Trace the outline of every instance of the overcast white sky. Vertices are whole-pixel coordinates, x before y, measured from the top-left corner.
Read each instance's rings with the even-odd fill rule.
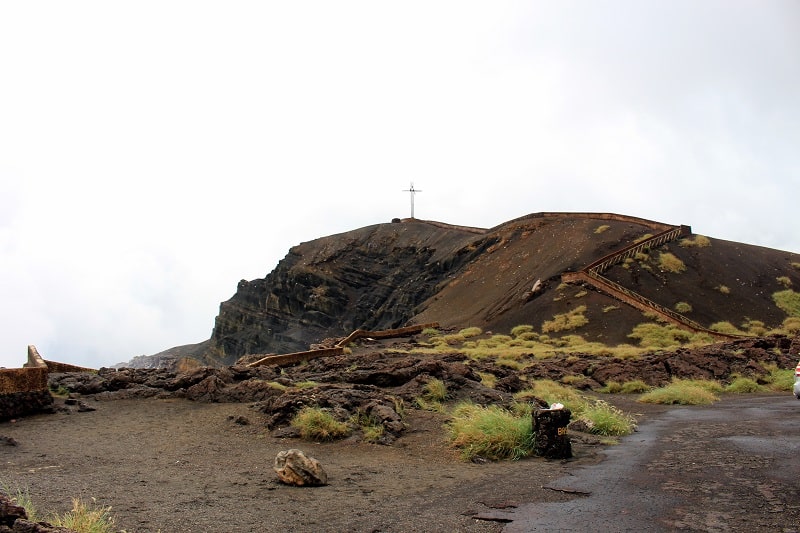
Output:
[[[238,280],[265,277],[294,244],[409,215],[408,184],[416,184],[416,217],[485,228],[539,210],[615,212],[692,226],[696,233],[800,253],[800,4],[797,0],[442,2],[299,2],[107,1],[0,2],[0,366],[17,367],[25,361],[27,344],[35,344],[45,358],[98,367],[209,338],[219,304],[233,296]]]

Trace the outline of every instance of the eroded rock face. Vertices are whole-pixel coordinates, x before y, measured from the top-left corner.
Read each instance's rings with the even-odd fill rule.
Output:
[[[435,293],[436,287],[467,259],[467,255],[453,257],[454,252],[476,238],[476,234],[454,228],[443,228],[419,222],[400,224],[381,224],[296,245],[266,278],[239,282],[235,296],[221,304],[212,336],[213,354],[224,364],[231,364],[243,355],[254,353],[285,353],[307,349],[309,345],[327,337],[344,336],[356,329],[379,330],[401,327],[414,315],[416,307]]]
[[[319,486],[326,485],[328,480],[327,474],[317,459],[307,456],[301,450],[295,449],[290,449],[278,453],[275,459],[273,468],[282,483],[298,486]]]

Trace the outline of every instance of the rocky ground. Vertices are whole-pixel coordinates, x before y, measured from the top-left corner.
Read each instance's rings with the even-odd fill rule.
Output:
[[[574,458],[566,462],[531,458],[516,462],[464,463],[445,441],[446,415],[412,408],[431,377],[446,382],[452,402],[467,398],[479,403],[507,404],[528,379],[574,376],[587,393],[606,382],[642,379],[657,386],[674,377],[707,377],[725,380],[735,373],[758,377],[763,361],[793,369],[797,359],[798,339],[771,337],[672,353],[656,353],[630,360],[583,356],[546,359],[519,373],[465,362],[459,354],[416,355],[396,352],[413,346],[413,339],[356,347],[352,354],[316,360],[283,368],[237,366],[178,373],[163,370],[103,369],[99,373],[51,375],[52,386],[76,399],[58,399],[56,412],[0,423],[0,480],[4,485],[28,490],[41,509],[68,510],[72,497],[96,498],[98,505],[111,506],[119,527],[129,532],[170,531],[501,531],[508,515],[497,512],[532,502],[566,502],[576,495],[552,489],[550,483],[601,459],[603,446],[591,435],[572,433]],[[360,413],[380,419],[386,430],[383,444],[367,444],[357,430],[349,439],[330,443],[312,443],[300,440],[287,421],[304,404],[326,407],[343,420]],[[329,477],[328,486],[309,488],[282,485],[271,467],[277,453],[297,447],[321,462]],[[636,415],[640,425],[659,418],[671,408],[634,403],[630,397],[603,396]],[[490,369],[499,376],[494,388],[483,387],[477,373]],[[687,429],[670,438],[683,438],[697,450],[704,445]],[[755,426],[747,430],[754,436],[772,430]],[[726,467],[736,466],[737,456],[725,455]],[[763,505],[763,495],[753,494],[752,506]],[[674,468],[675,481],[681,478],[681,468]],[[797,508],[788,507],[789,516],[797,516]]]

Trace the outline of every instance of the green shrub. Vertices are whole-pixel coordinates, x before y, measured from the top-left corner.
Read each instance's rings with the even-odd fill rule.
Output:
[[[429,327],[422,330],[421,334],[427,336],[434,336],[439,334],[439,330],[435,328]]]
[[[800,333],[800,317],[787,317],[782,323],[782,328],[786,333],[791,334],[795,334]]]
[[[643,347],[658,348],[665,348],[679,346],[683,341],[687,340],[687,333],[676,326],[671,324],[665,325],[650,323],[642,323],[635,326],[630,334],[626,335],[630,338],[639,340],[639,344]]]
[[[670,252],[661,252],[659,256],[659,266],[662,270],[673,273],[680,273],[686,270],[686,267],[683,261]]]
[[[730,293],[730,289],[726,286],[724,285],[720,285],[716,287],[716,290],[723,294],[728,294]]]
[[[792,286],[792,282],[790,278],[786,276],[780,276],[776,278],[776,281],[783,286],[783,287],[788,289]]]
[[[647,233],[634,240],[634,243],[638,244],[639,243],[652,237],[654,235],[650,233]]]
[[[78,498],[72,498],[72,510],[60,515],[53,513],[42,516],[35,506],[27,491],[12,491],[3,485],[2,492],[6,493],[16,505],[23,507],[26,511],[29,521],[34,522],[45,521],[56,527],[65,528],[82,533],[115,533],[115,521],[111,513],[111,507],[96,507],[96,500],[92,497],[92,504],[88,505]]]
[[[423,395],[426,400],[440,402],[445,401],[448,395],[447,386],[445,382],[437,378],[433,378],[426,382],[423,388]]]
[[[572,330],[582,326],[588,323],[588,319],[584,315],[586,309],[586,305],[581,305],[564,314],[558,314],[554,316],[553,320],[544,322],[542,326],[542,331],[546,333]]]
[[[622,436],[629,435],[635,430],[636,426],[634,418],[624,413],[624,412],[602,400],[595,400],[588,403],[581,413],[578,419],[585,423],[591,433],[606,436]]]
[[[637,394],[644,393],[649,391],[653,388],[644,382],[640,380],[633,380],[623,383],[621,392],[624,394]]]
[[[514,394],[514,399],[518,401],[525,401],[533,397],[546,401],[549,404],[560,403],[573,412],[573,414],[581,411],[586,403],[585,399],[579,392],[574,389],[551,380],[536,380],[530,383],[530,388]]]
[[[459,334],[465,338],[475,337],[481,335],[483,332],[480,327],[470,327],[459,330]]]
[[[511,459],[515,460],[531,455],[533,448],[532,421],[530,416],[519,416],[496,405],[491,405],[485,407],[468,403],[461,403],[454,409],[451,420],[447,424],[449,441],[452,446],[459,449],[462,459],[469,460],[479,457],[491,460]]]
[[[796,292],[791,289],[786,290],[773,293],[772,297],[778,307],[791,317],[800,317],[800,293]]]
[[[764,322],[756,320],[748,320],[742,324],[742,328],[745,330],[748,335],[759,336],[765,335],[768,331],[764,323]]]
[[[74,530],[80,533],[112,533],[116,530],[114,520],[110,513],[112,507],[95,507],[94,504],[88,505],[78,498],[73,498],[73,509],[60,517],[55,517],[49,520],[54,526]]]
[[[598,390],[598,392],[608,394],[616,394],[621,393],[622,389],[622,385],[618,382],[614,381],[609,381],[603,387]]]
[[[299,429],[301,437],[306,440],[323,441],[328,441],[346,437],[350,434],[350,430],[347,424],[336,420],[329,412],[317,407],[304,407],[295,415],[291,421],[291,425]]]
[[[480,377],[482,385],[488,388],[494,388],[497,380],[497,376],[491,373],[485,372],[477,372],[477,375]]]
[[[532,325],[518,325],[511,329],[510,334],[515,338],[517,338],[524,334],[531,333],[534,329]]]
[[[725,334],[736,335],[745,335],[745,332],[737,328],[728,321],[720,321],[722,322],[717,322],[711,325],[709,329]]]
[[[615,310],[619,309],[619,307],[615,305],[608,305],[610,306],[605,306],[602,310],[603,313],[606,313]]]
[[[608,230],[611,227],[608,225],[599,225],[594,231],[595,234],[600,234]]]
[[[689,303],[685,302],[677,302],[674,307],[675,311],[682,314],[690,313],[693,309],[691,305]]]
[[[752,393],[761,391],[762,387],[753,379],[746,377],[736,377],[725,389],[726,392],[737,393]]]
[[[786,369],[778,368],[776,364],[773,363],[765,366],[768,374],[764,376],[763,380],[769,390],[784,392],[792,390],[794,382],[794,369]]]
[[[696,235],[694,239],[686,238],[679,240],[679,246],[684,247],[707,247],[711,245],[710,239],[702,235]]]
[[[642,395],[637,401],[645,403],[665,404],[698,405],[710,404],[720,399],[714,393],[709,391],[706,387],[693,380],[674,380],[671,384],[651,391]]]

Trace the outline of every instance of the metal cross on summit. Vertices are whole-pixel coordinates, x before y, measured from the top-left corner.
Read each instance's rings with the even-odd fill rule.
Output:
[[[414,216],[414,199],[415,193],[419,192],[423,192],[422,191],[414,188],[414,186],[413,182],[411,182],[410,187],[411,188],[403,191],[404,192],[409,192],[410,194],[411,217],[413,220]]]

